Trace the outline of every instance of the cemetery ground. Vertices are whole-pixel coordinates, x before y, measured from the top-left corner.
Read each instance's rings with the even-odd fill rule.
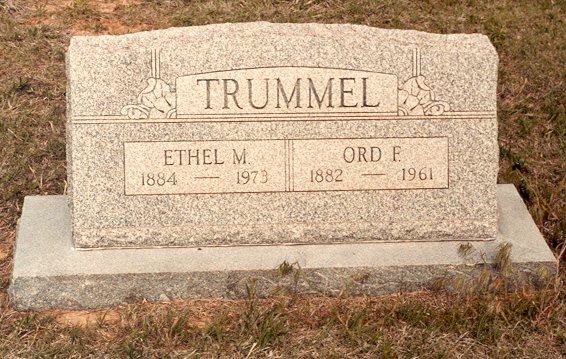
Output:
[[[248,283],[248,297],[243,300],[198,300],[163,303],[146,303],[139,301],[106,310],[84,311],[17,312],[10,307],[7,295],[16,227],[25,195],[65,194],[66,186],[65,151],[65,49],[72,34],[119,34],[170,27],[248,21],[350,23],[445,33],[479,32],[488,35],[500,55],[498,99],[500,162],[499,183],[515,183],[536,223],[557,257],[565,258],[566,238],[566,8],[565,1],[401,1],[277,1],[269,0],[205,1],[156,0],[136,1],[30,1],[0,0],[0,357],[257,357],[382,358],[411,357],[449,358],[454,357],[526,357],[555,358],[566,356],[566,272],[560,269],[557,276],[547,276],[537,288],[527,284],[520,290],[507,291],[510,248],[503,248],[495,266],[471,281],[460,283],[461,292],[457,294],[441,289],[424,293],[405,293],[376,297],[351,297],[346,289],[335,298],[293,295],[292,290],[258,300],[253,282]],[[300,267],[288,263],[272,270],[301,279]]]

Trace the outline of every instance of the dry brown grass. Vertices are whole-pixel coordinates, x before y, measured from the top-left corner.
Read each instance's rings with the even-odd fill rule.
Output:
[[[566,4],[565,0],[531,1],[381,1],[359,0],[278,1],[262,0],[216,1],[147,0],[143,1],[34,1],[0,0],[0,356],[5,357],[261,357],[317,357],[321,358],[400,357],[526,357],[555,358],[566,356],[566,291],[558,282],[543,290],[474,296],[427,293],[370,298],[279,297],[263,300],[232,301],[218,300],[160,304],[138,304],[97,312],[18,313],[9,308],[6,297],[16,225],[24,196],[38,194],[59,194],[65,191],[65,95],[64,54],[70,36],[78,34],[117,34],[168,27],[246,21],[356,23],[388,28],[402,28],[445,33],[480,32],[488,35],[500,54],[498,101],[499,105],[500,183],[515,183],[541,231],[557,254],[566,243],[566,59]]]
[[[566,355],[566,339],[563,294],[550,289],[500,295],[470,296],[433,293],[400,294],[382,297],[329,298],[304,296],[298,297],[280,297],[260,300],[252,297],[242,301],[204,300],[157,304],[143,303],[93,312],[79,312],[15,313],[2,304],[0,318],[0,353],[4,356],[33,357],[40,354],[49,357],[222,357],[226,358],[263,357],[373,358],[418,357],[442,358],[457,357],[522,357],[559,358]]]

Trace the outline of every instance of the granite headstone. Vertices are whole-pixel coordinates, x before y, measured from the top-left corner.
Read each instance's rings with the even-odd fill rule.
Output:
[[[165,30],[120,36],[73,37],[68,52],[68,138],[69,184],[74,242],[77,248],[331,243],[409,240],[494,240],[497,230],[496,180],[498,165],[496,106],[497,54],[484,35],[437,35],[345,25],[281,25],[262,23],[250,25],[235,24]]]
[[[346,289],[352,294],[378,294],[427,288],[440,277],[471,276],[494,259],[499,245],[511,244],[514,270],[531,275],[554,271],[556,262],[513,186],[496,184],[498,164],[496,88],[498,57],[487,37],[479,34],[442,35],[348,25],[247,23],[171,29],[118,36],[73,37],[67,55],[67,125],[68,193],[64,196],[26,197],[18,228],[13,272],[9,292],[12,303],[19,309],[88,308],[113,305],[143,298],[150,300],[245,296],[246,283],[255,280],[259,296],[290,288],[296,293],[335,295]]]

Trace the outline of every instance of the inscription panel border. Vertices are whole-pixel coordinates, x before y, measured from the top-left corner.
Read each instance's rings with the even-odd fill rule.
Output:
[[[176,196],[199,195],[239,194],[262,194],[285,193],[304,193],[335,192],[355,192],[378,191],[413,190],[443,190],[450,189],[450,140],[449,136],[408,136],[404,137],[339,137],[309,138],[291,139],[287,138],[251,139],[210,140],[185,140],[175,141],[171,140],[165,141],[154,141],[150,140],[142,141],[124,141],[122,144],[122,149],[123,185],[124,183],[123,193],[124,197],[143,196]],[[446,187],[396,188],[370,189],[332,189],[310,190],[294,190],[292,184],[293,180],[292,175],[293,170],[292,163],[286,164],[285,169],[286,183],[289,183],[291,187],[290,191],[234,191],[212,192],[176,193],[135,194],[126,194],[126,151],[125,149],[126,143],[164,143],[187,142],[224,142],[269,141],[284,141],[287,150],[287,146],[294,141],[323,140],[371,140],[374,139],[446,139],[446,150],[447,172]],[[290,149],[291,159],[293,156],[293,149]],[[289,182],[286,181],[288,176]]]

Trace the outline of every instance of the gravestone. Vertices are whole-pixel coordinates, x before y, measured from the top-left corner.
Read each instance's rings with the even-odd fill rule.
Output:
[[[344,25],[250,23],[171,29],[119,36],[73,37],[67,55],[67,147],[68,195],[26,199],[19,229],[10,294],[15,307],[37,309],[55,307],[83,308],[118,304],[133,298],[240,297],[248,280],[257,280],[262,296],[290,283],[277,269],[284,265],[301,272],[301,282],[293,284],[296,291],[335,294],[347,287],[353,293],[379,293],[426,288],[434,279],[456,273],[471,273],[482,258],[491,258],[500,243],[511,242],[517,268],[524,271],[539,266],[554,270],[554,259],[513,187],[497,187],[498,158],[496,109],[497,54],[487,38],[481,35],[442,35]],[[469,259],[457,254],[461,245],[476,247],[476,257]]]

